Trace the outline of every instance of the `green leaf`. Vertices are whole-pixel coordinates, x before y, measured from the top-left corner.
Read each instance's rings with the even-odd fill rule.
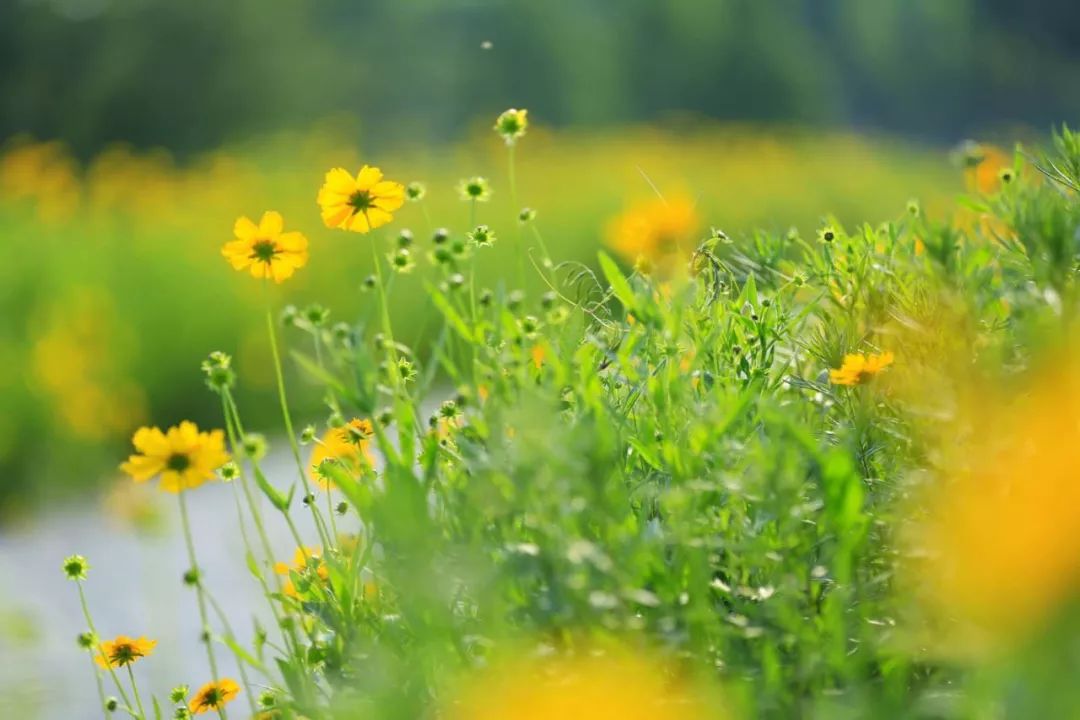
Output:
[[[425,286],[434,304],[443,315],[450,327],[454,329],[463,339],[470,343],[476,342],[474,334],[466,322],[452,305],[443,293],[436,288],[425,282]]]
[[[630,284],[614,260],[601,250],[597,255],[600,267],[612,291],[628,311],[634,309],[637,304],[637,299]]]
[[[277,509],[283,512],[288,509],[290,498],[285,496],[270,483],[257,465],[252,465],[256,482],[260,489]]]
[[[261,672],[265,672],[265,666],[258,660],[241,646],[236,641],[232,636],[226,636],[221,639],[238,658],[247,663]]]
[[[291,355],[304,372],[317,382],[325,386],[339,396],[354,398],[355,394],[350,391],[339,379],[329,372],[316,361],[304,354],[297,351],[292,351]]]

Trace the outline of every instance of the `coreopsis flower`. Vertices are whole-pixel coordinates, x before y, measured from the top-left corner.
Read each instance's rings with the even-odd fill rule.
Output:
[[[309,546],[301,548],[297,548],[294,554],[292,565],[282,562],[277,562],[274,566],[275,573],[286,576],[293,572],[302,574],[310,568],[314,569],[317,577],[324,582],[329,579],[329,571],[323,559],[323,549],[319,546]],[[292,580],[287,580],[283,586],[283,593],[288,597],[298,598],[299,594]]]
[[[219,711],[239,694],[241,690],[240,686],[233,680],[228,678],[212,681],[203,686],[192,698],[189,703],[189,711],[196,715],[212,711]]]
[[[1012,159],[1009,154],[997,147],[985,144],[975,144],[966,149],[964,158],[965,170],[965,182],[969,190],[983,194],[992,194],[1000,190],[1003,181],[1008,182],[1012,180],[1014,176],[1010,172],[1006,181],[1001,175],[1007,169],[1011,171]]]
[[[460,196],[463,200],[477,202],[486,202],[490,199],[492,192],[489,181],[484,177],[476,176],[460,181],[458,188]]]
[[[348,471],[355,474],[373,463],[374,459],[368,444],[375,431],[370,420],[354,418],[340,428],[330,428],[313,448],[310,463],[310,477],[323,489],[333,489],[333,483],[324,473],[322,469],[324,462],[330,461],[340,464]]]
[[[169,492],[179,492],[196,487],[216,477],[216,471],[230,459],[224,445],[224,433],[220,430],[201,432],[195,424],[189,421],[185,421],[165,432],[156,427],[142,427],[134,434],[132,442],[137,452],[121,465],[121,470],[138,482],[144,482],[160,475],[160,489]]]
[[[103,668],[128,666],[141,658],[150,655],[158,641],[150,640],[145,637],[133,638],[121,635],[110,641],[104,641],[99,644],[99,651],[94,657],[97,664]]]
[[[279,212],[267,211],[262,217],[258,225],[245,216],[238,219],[234,227],[235,240],[225,243],[221,252],[235,270],[248,269],[253,277],[273,279],[276,283],[280,283],[292,276],[296,270],[304,266],[308,260],[308,239],[299,232],[285,232],[283,219]]]
[[[666,271],[679,264],[679,259],[692,253],[697,243],[697,233],[700,222],[693,200],[684,195],[675,195],[667,199],[655,198],[634,204],[610,222],[607,229],[607,244],[627,261],[647,267]]]
[[[317,196],[322,218],[327,227],[364,233],[391,222],[394,212],[404,204],[406,195],[404,187],[399,183],[383,179],[383,173],[379,168],[364,165],[355,177],[343,168],[332,169],[326,175],[325,181]]]
[[[893,352],[887,351],[879,354],[849,354],[845,356],[842,366],[838,369],[830,370],[830,383],[837,385],[855,386],[866,383],[893,363],[894,357]]]
[[[547,720],[553,718],[582,718],[632,720],[718,719],[727,716],[722,704],[697,688],[672,681],[663,667],[626,654],[605,654],[543,660],[528,659],[497,662],[471,679],[445,714],[447,720],[493,720],[512,717],[516,720]]]
[[[499,115],[494,126],[494,130],[502,137],[508,145],[514,144],[516,140],[525,135],[528,125],[527,110],[511,108],[505,111]]]
[[[943,652],[985,656],[987,651],[1008,648],[1054,626],[1054,620],[1074,607],[1080,595],[1080,488],[1075,471],[1080,465],[1080,373],[1069,358],[1043,370],[1025,385],[975,387],[961,394],[962,400],[951,418],[956,425],[943,431],[940,451],[942,474],[930,476],[917,494],[912,519],[902,534],[907,551],[906,584],[913,589],[932,618],[940,621],[935,628]]]

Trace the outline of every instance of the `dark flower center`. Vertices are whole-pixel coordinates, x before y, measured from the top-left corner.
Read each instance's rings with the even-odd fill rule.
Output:
[[[469,196],[474,197],[479,197],[483,194],[484,190],[483,186],[477,183],[469,183],[466,187],[466,192]]]
[[[255,242],[252,248],[252,257],[260,262],[269,263],[274,257],[278,253],[278,249],[276,245],[272,240],[266,239],[260,239]]]
[[[359,212],[364,212],[373,206],[373,199],[369,191],[355,191],[349,199],[349,204]]]
[[[137,657],[142,657],[142,653],[138,651],[135,647],[129,644],[121,644],[114,647],[111,657],[113,663],[121,666],[132,663]]]
[[[182,472],[189,468],[191,463],[189,457],[183,453],[172,453],[166,462],[167,469],[177,472]]]

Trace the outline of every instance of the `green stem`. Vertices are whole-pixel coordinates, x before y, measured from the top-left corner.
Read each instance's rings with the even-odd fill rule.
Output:
[[[131,663],[128,663],[126,667],[133,692],[140,715],[145,718],[146,714],[141,699],[133,672]]]
[[[326,498],[329,524],[333,539],[336,541],[338,537],[338,530],[336,524],[332,492],[332,485],[327,481],[326,494]],[[326,370],[323,358],[321,336],[321,332],[317,327],[313,333],[316,361],[319,369],[325,372]],[[331,409],[335,414],[340,416],[340,410],[336,396],[332,389],[328,388]],[[324,553],[329,551],[329,547],[324,547]]]
[[[521,209],[518,204],[516,185],[515,160],[515,145],[511,144],[508,147],[508,180],[510,191],[512,210],[512,216],[517,229],[518,283],[521,290],[525,292],[525,266],[526,266],[524,245],[522,240],[521,227],[518,217]]]
[[[205,643],[208,661],[212,676],[215,682],[220,679],[211,637],[202,578],[197,562],[194,544],[190,527],[185,492],[181,490],[178,495],[182,524],[191,570],[194,574],[197,601],[202,629],[202,639]],[[224,709],[219,709],[222,720],[226,720]]]
[[[276,378],[279,401],[285,428],[306,497],[311,496],[311,491],[296,435],[294,431],[286,393],[282,364],[280,359],[274,321],[268,294],[266,318]],[[314,523],[325,548],[330,546],[328,535],[320,514],[315,503],[307,503],[311,509]]]
[[[93,622],[85,596],[81,581],[76,581],[81,607],[88,627],[94,638],[99,644],[92,652],[91,656],[93,660],[93,652],[100,653],[100,639]],[[132,705],[125,691],[116,674],[111,662],[106,658],[105,665],[125,705],[130,709]]]
[[[106,699],[100,673],[94,659],[93,650],[89,655],[99,697],[100,704],[105,720],[109,720],[109,713],[105,706],[106,704]]]
[[[243,687],[248,691],[244,693],[246,695],[253,718],[258,715],[258,708],[256,707],[254,695],[251,691],[252,686],[247,675],[245,668],[246,661],[235,649],[233,652],[237,663],[237,668]],[[234,644],[236,643],[236,636],[225,614],[209,592],[206,595],[211,606],[225,629],[226,634],[230,641]],[[262,671],[264,675],[266,671]]]

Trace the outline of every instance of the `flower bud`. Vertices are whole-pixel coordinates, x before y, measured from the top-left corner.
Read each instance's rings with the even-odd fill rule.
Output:
[[[90,567],[85,557],[78,555],[72,555],[65,559],[63,565],[63,569],[64,573],[68,579],[78,581],[85,580]]]
[[[406,186],[405,191],[406,199],[412,202],[417,202],[423,199],[426,194],[426,189],[425,185],[417,181],[412,181]]]

